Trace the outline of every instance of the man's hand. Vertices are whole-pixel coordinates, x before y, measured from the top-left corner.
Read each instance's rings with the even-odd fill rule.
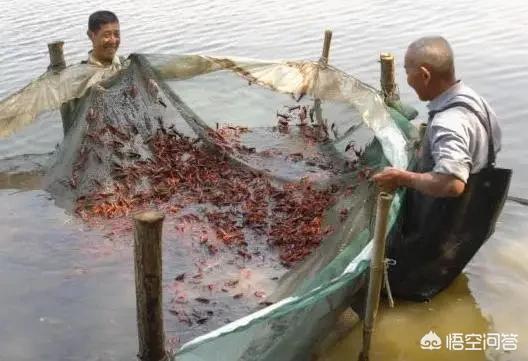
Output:
[[[384,170],[376,174],[371,178],[377,185],[382,191],[388,192],[392,192],[399,187],[405,185],[406,171],[391,167],[385,167]]]

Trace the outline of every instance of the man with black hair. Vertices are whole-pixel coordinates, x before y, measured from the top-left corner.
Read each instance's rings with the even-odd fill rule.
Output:
[[[87,34],[92,42],[92,49],[89,53],[89,57],[86,63],[98,66],[105,67],[113,66],[117,69],[121,68],[122,61],[116,54],[120,44],[120,29],[118,17],[113,12],[107,11],[97,11],[90,15],[88,23],[88,27]]]
[[[92,43],[92,48],[89,52],[89,56],[87,60],[80,62],[109,70],[109,74],[119,71],[123,67],[125,59],[116,55],[120,44],[120,30],[119,21],[116,15],[112,12],[103,10],[92,13],[89,18],[87,34]],[[79,99],[75,98],[61,105],[61,114],[63,121],[64,133],[66,134],[71,125],[77,110]]]

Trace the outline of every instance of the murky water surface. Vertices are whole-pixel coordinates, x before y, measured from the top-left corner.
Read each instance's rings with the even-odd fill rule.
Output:
[[[212,2],[199,0],[188,2],[95,1],[83,3],[71,1],[0,1],[2,11],[0,15],[0,99],[17,90],[42,73],[48,64],[46,43],[56,39],[64,39],[68,63],[84,60],[90,45],[85,33],[87,18],[92,11],[103,8],[114,10],[121,18],[122,36],[121,52],[225,54],[261,58],[317,59],[320,54],[323,30],[330,27],[334,32],[330,59],[332,64],[372,85],[379,83],[378,52],[387,51],[396,54],[398,69],[397,78],[403,98],[420,109],[422,120],[426,110],[406,84],[401,66],[405,48],[410,41],[425,34],[442,34],[450,40],[455,50],[458,76],[488,99],[500,116],[504,138],[499,163],[515,170],[511,195],[528,198],[528,152],[524,144],[528,118],[524,90],[528,88],[527,49],[525,43],[528,26],[528,3],[524,1],[376,1],[268,1]],[[56,112],[8,139],[0,141],[0,302],[0,360],[132,360],[136,352],[135,305],[130,241],[110,242],[104,236],[107,229],[87,232],[86,226],[57,207],[39,185],[39,175],[55,145],[62,140],[62,126]],[[524,307],[528,302],[528,208],[508,201],[501,217],[495,234],[481,250],[452,287],[428,304],[399,303],[395,309],[382,308],[373,344],[375,360],[528,360],[528,317]],[[420,338],[431,330],[443,337],[449,334],[517,334],[518,351],[448,351],[422,351],[419,345]],[[326,360],[353,360],[358,352],[360,330],[356,328],[322,357]],[[169,321],[168,337],[177,337],[171,330]],[[243,117],[231,121],[242,123]]]

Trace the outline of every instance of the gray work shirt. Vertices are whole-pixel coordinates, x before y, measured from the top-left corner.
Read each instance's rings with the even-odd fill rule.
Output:
[[[484,127],[476,116],[470,111],[461,107],[455,107],[436,114],[429,122],[426,133],[430,155],[424,154],[427,161],[432,163],[430,168],[433,172],[453,175],[466,183],[470,174],[477,173],[487,165],[488,159],[488,135]],[[459,80],[450,88],[431,101],[428,105],[430,111],[440,110],[449,104],[458,101],[466,102],[482,115],[483,119],[487,119],[486,106],[489,113],[495,152],[499,152],[501,145],[501,131],[497,121],[496,115],[487,102],[481,98],[478,94]],[[468,98],[462,94],[472,97],[476,102]]]

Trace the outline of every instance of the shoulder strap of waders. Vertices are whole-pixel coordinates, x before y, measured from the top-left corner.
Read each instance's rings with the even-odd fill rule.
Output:
[[[433,119],[436,114],[452,108],[458,107],[462,107],[468,110],[474,114],[479,120],[482,125],[485,129],[487,133],[488,137],[488,158],[487,167],[494,167],[496,158],[494,147],[494,144],[491,126],[491,122],[488,109],[485,103],[482,101],[483,106],[486,112],[487,119],[484,119],[480,113],[467,103],[462,101],[456,101],[449,104],[443,108],[439,110],[429,112],[429,122]],[[480,104],[477,100],[470,96],[464,94],[460,94],[454,97],[465,97],[473,100],[476,104]]]

